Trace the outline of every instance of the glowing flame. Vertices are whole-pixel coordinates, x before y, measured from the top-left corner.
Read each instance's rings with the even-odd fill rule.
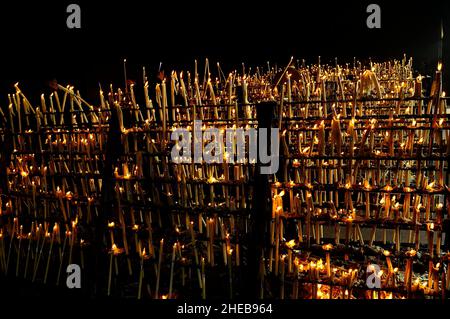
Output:
[[[65,195],[66,199],[71,200],[73,196],[73,193],[71,191],[67,191]]]
[[[211,175],[208,179],[207,181],[209,184],[213,184],[218,182],[218,181],[215,177]]]
[[[296,245],[294,244],[296,244],[294,239],[291,240],[287,242],[286,241],[286,246],[291,249]]]
[[[417,254],[416,250],[412,249],[408,251],[407,254],[409,257],[413,257]]]

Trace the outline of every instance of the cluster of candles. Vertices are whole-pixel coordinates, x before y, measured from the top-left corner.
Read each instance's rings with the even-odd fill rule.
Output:
[[[281,139],[286,160],[284,169],[272,185],[272,220],[270,232],[272,246],[267,254],[268,266],[282,277],[290,278],[292,291],[290,296],[312,298],[409,298],[419,296],[444,297],[449,288],[448,263],[448,253],[442,252],[442,228],[444,220],[449,218],[448,199],[448,182],[449,120],[445,94],[442,90],[441,73],[442,64],[438,66],[429,97],[425,99],[421,76],[412,77],[412,60],[404,60],[378,64],[374,63],[366,70],[335,67],[331,68],[316,66],[315,76],[323,81],[302,80],[291,89],[288,76],[287,86],[281,90],[286,93],[281,113],[280,129],[284,130]],[[381,286],[371,291],[365,282],[369,274],[366,267],[373,263],[383,268],[375,275],[380,277]],[[428,265],[427,275],[413,273],[413,264]],[[287,234],[287,225],[293,226],[297,234]],[[287,259],[282,256],[287,256],[288,275],[283,272]],[[362,249],[364,258],[358,258],[358,249]],[[283,286],[281,296],[286,295]]]
[[[259,194],[254,193],[255,162],[232,160],[226,151],[222,163],[173,163],[170,152],[170,135],[177,127],[194,131],[194,120],[203,120],[202,130],[213,127],[223,131],[231,127],[258,128],[256,103],[272,100],[278,107],[272,125],[280,129],[280,169],[271,179],[272,205],[271,220],[266,229],[269,244],[260,261],[261,297],[326,299],[445,297],[449,289],[448,253],[441,250],[444,221],[449,218],[448,189],[449,118],[439,63],[429,96],[424,96],[421,76],[413,77],[412,59],[382,63],[333,65],[294,63],[292,59],[284,69],[268,66],[232,72],[227,77],[217,63],[217,77],[212,79],[210,65],[206,59],[203,77],[198,74],[197,61],[192,72],[173,73],[151,88],[143,69],[143,105],[138,104],[135,84],[116,89],[111,85],[107,94],[100,87],[98,107],[90,104],[71,86],[60,86],[49,96],[42,95],[39,106],[33,106],[16,84],[16,92],[9,96],[9,108],[0,114],[4,127],[0,130],[2,141],[11,146],[0,151],[5,167],[0,173],[6,180],[0,199],[0,271],[38,281],[59,283],[67,264],[80,263],[83,270],[87,263],[85,252],[92,245],[99,245],[86,230],[99,220],[105,225],[104,254],[109,257],[105,269],[107,295],[120,295],[122,282],[136,283],[136,298],[168,299],[193,294],[206,299],[216,287],[225,298],[240,295],[239,269],[245,267],[249,238],[250,213]],[[381,270],[375,273],[382,285],[373,290],[366,285],[369,264],[378,264]],[[418,264],[429,266],[421,273],[412,271]],[[217,274],[228,279],[217,283]]]

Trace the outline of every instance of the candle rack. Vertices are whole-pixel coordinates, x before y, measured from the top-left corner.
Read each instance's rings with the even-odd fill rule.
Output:
[[[423,77],[413,77],[412,61],[407,58],[368,65],[289,65],[283,70],[258,68],[254,73],[224,75],[221,71],[215,80],[211,79],[207,60],[203,82],[195,69],[194,75],[175,72],[151,88],[144,78],[144,103],[139,105],[134,85],[114,89],[111,85],[107,95],[100,89],[98,106],[91,105],[72,87],[59,85],[50,96],[41,96],[40,104],[33,107],[16,83],[7,108],[0,113],[1,159],[0,230],[0,273],[52,286],[64,284],[67,264],[79,264],[83,274],[82,279],[89,295],[164,299],[177,298],[250,297],[292,299],[357,299],[448,298],[450,278],[448,269],[449,185],[448,165],[450,118],[439,64],[429,91],[423,89]],[[170,137],[178,129],[203,134],[213,126],[224,136],[225,129],[269,127],[279,128],[279,170],[274,174],[264,176],[260,159],[250,160],[247,147],[245,160],[236,161],[234,149],[226,149],[215,162],[180,160],[171,154],[176,141]],[[203,150],[207,142],[199,141]]]

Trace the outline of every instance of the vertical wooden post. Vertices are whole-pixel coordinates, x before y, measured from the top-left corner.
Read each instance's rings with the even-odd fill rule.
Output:
[[[105,151],[105,159],[102,179],[101,206],[99,210],[99,214],[94,216],[94,221],[92,239],[93,240],[91,252],[93,253],[92,259],[94,263],[93,268],[95,272],[91,276],[94,291],[93,294],[97,297],[106,296],[106,283],[108,248],[105,239],[107,232],[107,225],[109,218],[113,215],[114,203],[114,187],[115,183],[113,178],[114,170],[114,164],[119,157],[122,151],[122,147],[118,147],[121,143],[121,133],[117,113],[113,108],[110,116],[108,136]]]
[[[270,186],[272,181],[271,175],[265,174],[261,174],[261,170],[262,164],[258,155],[254,178],[253,203],[251,212],[252,226],[249,241],[249,255],[248,264],[249,270],[253,273],[251,285],[248,285],[248,296],[259,296],[261,287],[261,258],[264,258],[264,247],[268,247],[268,227],[271,216],[271,190]],[[257,111],[258,127],[270,130],[274,117],[277,107],[276,102],[270,101],[268,102],[262,102],[257,104]],[[267,137],[267,149],[270,149],[271,142],[271,135],[269,130]],[[261,142],[258,136],[258,151]]]

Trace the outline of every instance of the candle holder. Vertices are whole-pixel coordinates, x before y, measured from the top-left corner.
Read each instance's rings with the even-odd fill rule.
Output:
[[[1,161],[0,228],[0,271],[9,276],[23,277],[29,280],[60,284],[65,267],[73,262],[95,270],[108,286],[98,288],[107,295],[118,295],[125,285],[136,286],[133,297],[163,299],[196,296],[202,299],[239,296],[256,282],[259,297],[290,299],[359,299],[448,298],[448,257],[442,250],[442,234],[449,217],[448,161],[450,120],[441,81],[442,64],[438,69],[430,92],[425,92],[422,85],[423,77],[412,78],[412,63],[406,59],[350,66],[317,64],[294,66],[293,59],[277,77],[272,69],[258,68],[258,72],[231,72],[226,78],[220,67],[216,78],[210,74],[207,60],[203,79],[199,78],[197,62],[194,72],[173,72],[153,88],[143,78],[144,102],[140,104],[137,85],[99,90],[100,106],[87,102],[74,87],[58,85],[50,96],[42,95],[38,105],[32,105],[17,83],[8,98],[9,104],[0,114]],[[261,178],[261,163],[250,157],[251,149],[241,145],[250,138],[249,130],[269,126],[279,129],[279,170],[265,179]],[[174,154],[182,140],[171,139],[180,128],[189,133],[192,152]],[[376,263],[380,269],[375,275],[381,286],[372,288],[366,284],[366,266]],[[426,271],[415,272],[415,263],[428,266]],[[247,133],[249,137],[239,140],[239,132]],[[209,144],[214,140],[220,146],[212,149]],[[212,128],[218,137],[208,139]],[[95,279],[90,278],[86,285],[96,285]]]

